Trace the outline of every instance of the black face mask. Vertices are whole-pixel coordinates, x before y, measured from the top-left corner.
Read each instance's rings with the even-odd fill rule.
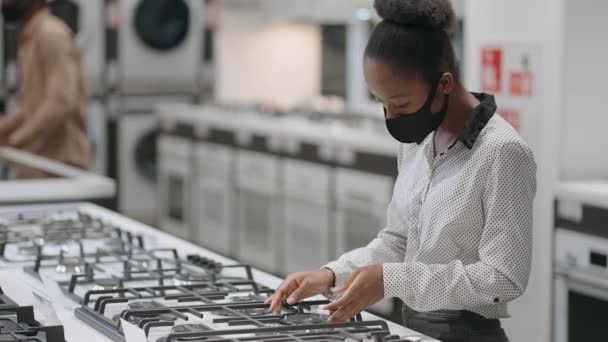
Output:
[[[386,119],[387,128],[392,137],[402,143],[415,143],[420,144],[427,136],[438,128],[444,120],[447,113],[449,101],[449,95],[444,95],[444,102],[440,112],[433,114],[431,110],[432,103],[435,97],[440,79],[433,85],[426,102],[420,110],[414,113],[401,115],[395,118],[390,119]],[[386,108],[384,108],[385,118],[387,114]]]
[[[21,21],[26,15],[26,11],[23,7],[18,4],[12,4],[10,5],[1,5],[1,9],[4,20],[8,23],[17,23]]]

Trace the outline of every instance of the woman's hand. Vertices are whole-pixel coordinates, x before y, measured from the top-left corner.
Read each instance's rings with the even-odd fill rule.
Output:
[[[288,304],[292,305],[297,303],[306,298],[320,294],[330,289],[333,285],[335,281],[335,276],[332,270],[325,269],[295,273],[288,276],[271,297],[266,300],[266,304],[270,303],[270,311],[278,315],[281,311],[283,303],[286,299]]]
[[[344,284],[333,292],[343,294],[341,298],[324,307],[325,310],[335,311],[329,319],[332,322],[343,322],[348,320],[379,301],[384,298],[383,265],[372,265],[361,268],[352,274]]]

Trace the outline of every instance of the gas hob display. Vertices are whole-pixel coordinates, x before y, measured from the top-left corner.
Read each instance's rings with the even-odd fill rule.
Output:
[[[123,324],[133,325],[143,331],[148,342],[228,341],[423,341],[417,337],[402,339],[391,334],[386,321],[363,321],[360,316],[348,323],[331,323],[327,321],[331,313],[322,309],[328,300],[308,300],[296,305],[284,305],[279,316],[269,312],[269,305],[264,302],[274,291],[256,282],[250,265],[234,264],[223,264],[202,255],[180,255],[177,249],[157,244],[155,239],[144,234],[134,234],[124,223],[118,224],[90,210],[69,209],[7,214],[0,212],[0,264],[25,271],[26,278],[45,287],[49,281],[57,285],[57,296],[63,296],[78,321],[91,327],[113,341],[126,341]],[[0,341],[14,341],[64,342],[61,327],[44,328],[34,320],[32,309],[4,309],[5,304],[15,308],[14,303],[0,295]]]
[[[0,257],[4,262],[13,263],[60,258],[64,260],[71,260],[75,258],[94,257],[119,251],[124,252],[138,248],[143,248],[143,239],[108,223],[82,212],[61,212],[45,215],[34,215],[16,214],[0,218]]]

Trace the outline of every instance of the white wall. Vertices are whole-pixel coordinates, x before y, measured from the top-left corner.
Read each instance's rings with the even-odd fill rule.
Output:
[[[319,96],[321,83],[321,36],[318,26],[310,24],[294,24],[282,22],[265,22],[261,20],[242,20],[236,17],[231,18],[229,13],[224,13],[220,30],[217,35],[216,48],[216,99],[221,102],[254,103],[264,102],[284,106],[294,106]]]
[[[541,85],[539,84],[541,108],[535,126],[531,128],[533,133],[523,137],[532,145],[538,165],[538,191],[535,204],[534,255],[531,280],[526,294],[510,305],[510,311],[513,317],[504,322],[511,341],[549,342],[551,338],[551,291],[552,217],[553,188],[558,176],[559,159],[558,152],[560,141],[559,129],[563,110],[561,68],[563,0],[468,0],[465,9],[465,47],[466,51],[465,70],[465,80],[468,87],[474,90],[479,89],[480,49],[481,44],[522,43],[535,44],[540,47],[543,61]]]
[[[608,108],[606,104],[608,72],[606,65],[608,58],[608,22],[605,17],[608,12],[608,2],[601,0],[566,0],[566,17],[564,55],[564,116],[561,141],[561,177],[566,179],[581,178],[608,178],[608,159],[606,149],[607,144],[605,131],[608,126]]]

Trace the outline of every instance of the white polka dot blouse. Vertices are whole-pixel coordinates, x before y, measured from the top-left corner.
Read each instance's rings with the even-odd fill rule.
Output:
[[[531,263],[533,216],[533,203],[536,191],[536,166],[531,149],[508,123],[495,113],[496,107],[493,96],[484,94],[475,94],[481,102],[469,119],[462,134],[446,152],[435,157],[433,150],[433,133],[420,144],[402,144],[398,157],[398,175],[387,213],[387,226],[367,246],[351,251],[325,266],[335,273],[337,287],[357,268],[375,264],[383,264],[384,290],[385,297],[397,297],[414,310],[425,312],[440,310],[468,310],[489,318],[508,318],[507,303],[518,297],[525,291],[529,278]]]

